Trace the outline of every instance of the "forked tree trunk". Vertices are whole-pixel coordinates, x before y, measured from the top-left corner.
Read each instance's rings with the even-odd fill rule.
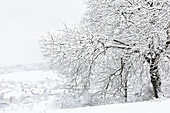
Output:
[[[150,67],[150,72],[151,82],[153,86],[154,96],[156,98],[161,98],[159,97],[164,95],[163,94],[161,88],[161,82],[160,75],[158,69],[158,64],[160,57],[160,53],[158,53],[153,50],[151,51],[149,51],[145,56],[146,61],[149,63]]]

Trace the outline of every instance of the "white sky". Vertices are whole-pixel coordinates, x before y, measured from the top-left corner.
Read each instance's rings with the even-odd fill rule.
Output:
[[[85,5],[83,4],[83,0],[0,0],[0,65],[6,65],[27,64],[32,63],[41,62],[43,58],[42,57],[39,48],[38,42],[41,36],[44,36],[47,31],[54,31],[62,28],[63,26],[62,22],[66,22],[70,27],[72,27],[80,21],[85,9]]]

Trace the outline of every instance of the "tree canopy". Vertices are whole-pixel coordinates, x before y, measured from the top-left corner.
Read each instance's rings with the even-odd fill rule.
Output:
[[[169,49],[170,40],[170,0],[86,0],[87,10],[82,20],[79,25],[73,29],[71,29],[66,26],[57,36],[50,33],[43,37],[41,41],[42,53],[48,60],[51,67],[58,70],[65,75],[68,80],[67,86],[68,86],[73,90],[79,89],[81,94],[86,93],[90,94],[90,102],[99,103],[104,103],[128,101],[136,101],[145,100],[151,98],[160,92],[162,93],[161,82],[164,88],[169,84],[167,77],[170,77],[170,65],[169,61],[170,57],[170,47]],[[156,94],[150,93],[148,88],[152,82],[153,88],[153,92]]]

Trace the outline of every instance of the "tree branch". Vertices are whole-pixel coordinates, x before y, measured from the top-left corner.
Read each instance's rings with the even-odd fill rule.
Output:
[[[118,46],[108,46],[104,47],[107,49],[112,48],[124,49],[129,50],[133,48],[130,47]]]
[[[126,46],[130,46],[129,45],[125,43],[118,40],[113,39],[113,41]]]

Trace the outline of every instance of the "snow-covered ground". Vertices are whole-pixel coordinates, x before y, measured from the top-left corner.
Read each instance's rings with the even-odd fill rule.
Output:
[[[169,109],[170,103],[170,99],[167,99],[169,100],[150,102],[144,102],[136,103],[120,104],[109,105],[93,107],[81,108],[73,109],[69,109],[54,111],[48,111],[45,113],[170,113],[170,107]]]
[[[43,109],[44,106],[38,105],[40,106],[35,107],[35,109],[34,110],[22,109],[10,111],[11,110],[6,111],[2,111],[2,113],[170,113],[170,107],[169,109],[170,103],[170,99],[166,99],[168,100],[158,100],[150,102],[131,103],[123,104],[105,105],[105,106],[87,107],[83,108],[65,109],[59,110]]]
[[[53,71],[38,70],[34,71],[26,71],[3,74],[0,75],[0,113],[89,113],[87,112],[94,113],[105,113],[103,112],[112,113],[165,113],[170,113],[170,99],[164,100],[155,100],[151,102],[130,103],[124,104],[119,104],[100,106],[94,107],[78,108],[70,109],[66,109],[58,110],[63,107],[62,106],[62,97],[65,91],[60,89],[62,89],[62,83],[64,82],[61,75],[53,72]]]
[[[44,105],[43,109],[57,109],[61,108],[62,104],[61,101],[57,101],[58,98],[59,100],[62,96],[60,95],[64,93],[64,91],[62,88],[62,83],[64,82],[61,75],[57,74],[52,71],[38,70],[40,71],[23,71],[5,74],[1,74],[0,77],[0,111],[9,112],[21,109],[24,109],[28,111],[34,109],[35,109],[34,106],[39,107],[37,106]]]

